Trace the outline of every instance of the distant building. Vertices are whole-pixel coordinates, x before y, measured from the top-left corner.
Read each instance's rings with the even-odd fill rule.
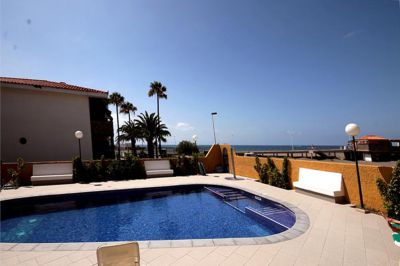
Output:
[[[114,156],[113,147],[113,127],[111,113],[107,107],[108,92],[71,85],[61,82],[54,82],[43,80],[38,80],[0,77],[0,91],[1,113],[0,120],[1,126],[0,157],[3,162],[15,162],[18,157],[22,157],[26,161],[47,161],[70,160],[79,154],[78,142],[74,135],[74,131],[81,130],[85,136],[81,139],[82,159],[96,159],[103,155],[109,158]]]
[[[380,136],[374,135],[367,135],[356,139],[357,153],[359,158],[368,161],[387,161],[399,159],[398,158],[400,154],[399,144],[399,140],[394,140],[396,139],[391,140]],[[348,145],[349,151],[353,149],[352,141],[348,141]],[[348,156],[352,157],[351,153],[348,153]]]

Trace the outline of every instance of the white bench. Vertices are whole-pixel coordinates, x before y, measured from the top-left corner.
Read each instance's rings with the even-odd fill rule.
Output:
[[[37,185],[67,183],[71,183],[73,179],[73,170],[72,163],[48,163],[44,164],[33,164],[33,174],[31,178],[32,185]]]
[[[340,203],[345,201],[345,195],[342,177],[341,173],[332,172],[316,170],[304,168],[299,168],[299,178],[298,182],[293,182],[294,187],[295,187],[297,192],[302,192],[302,193],[311,195],[334,202]]]
[[[156,177],[169,176],[173,176],[173,170],[171,169],[169,160],[153,160],[149,161],[144,161],[145,168],[147,177]]]

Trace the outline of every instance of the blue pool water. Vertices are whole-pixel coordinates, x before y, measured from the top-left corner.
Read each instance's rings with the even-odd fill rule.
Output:
[[[131,192],[114,200],[97,200],[77,199],[61,201],[51,204],[34,204],[30,206],[25,206],[22,211],[11,211],[18,214],[11,215],[7,214],[2,216],[0,242],[36,242],[40,243],[51,242],[92,242],[138,240],[161,240],[223,238],[255,237],[271,235],[287,229],[281,227],[271,226],[256,217],[243,213],[244,208],[249,206],[256,208],[258,203],[247,198],[235,200],[225,201],[211,193],[202,187],[197,188],[140,193],[136,192]],[[295,219],[293,215],[288,219],[283,217],[282,223],[289,226],[293,225]],[[231,206],[237,206],[237,209]]]

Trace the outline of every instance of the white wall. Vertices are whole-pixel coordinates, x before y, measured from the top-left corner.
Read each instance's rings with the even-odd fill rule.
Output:
[[[3,87],[0,88],[1,98],[1,154],[3,162],[15,162],[17,157],[21,157],[26,161],[41,161],[70,160],[79,153],[78,148],[78,142],[74,135],[75,130],[80,130],[85,134],[81,142],[83,159],[92,159],[92,148],[90,122],[89,100],[88,96],[77,95],[61,93]],[[28,142],[24,145],[19,143],[20,137],[25,137]]]

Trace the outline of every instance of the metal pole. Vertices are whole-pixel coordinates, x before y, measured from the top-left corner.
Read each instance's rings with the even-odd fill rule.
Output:
[[[81,144],[80,139],[78,139],[79,147],[79,158],[82,159],[81,152]]]
[[[360,205],[361,209],[364,209],[363,199],[362,195],[362,191],[360,177],[358,164],[357,153],[355,137],[353,135],[352,139],[353,145],[353,152],[355,160],[357,176],[358,183],[359,195],[360,201]]]
[[[214,136],[214,144],[216,144],[216,138],[215,131],[214,118],[214,114],[217,114],[215,113],[211,113],[212,117],[213,128]]]
[[[235,167],[234,160],[234,154],[232,146],[231,148],[231,156],[232,166],[234,179],[238,179],[236,177]]]

